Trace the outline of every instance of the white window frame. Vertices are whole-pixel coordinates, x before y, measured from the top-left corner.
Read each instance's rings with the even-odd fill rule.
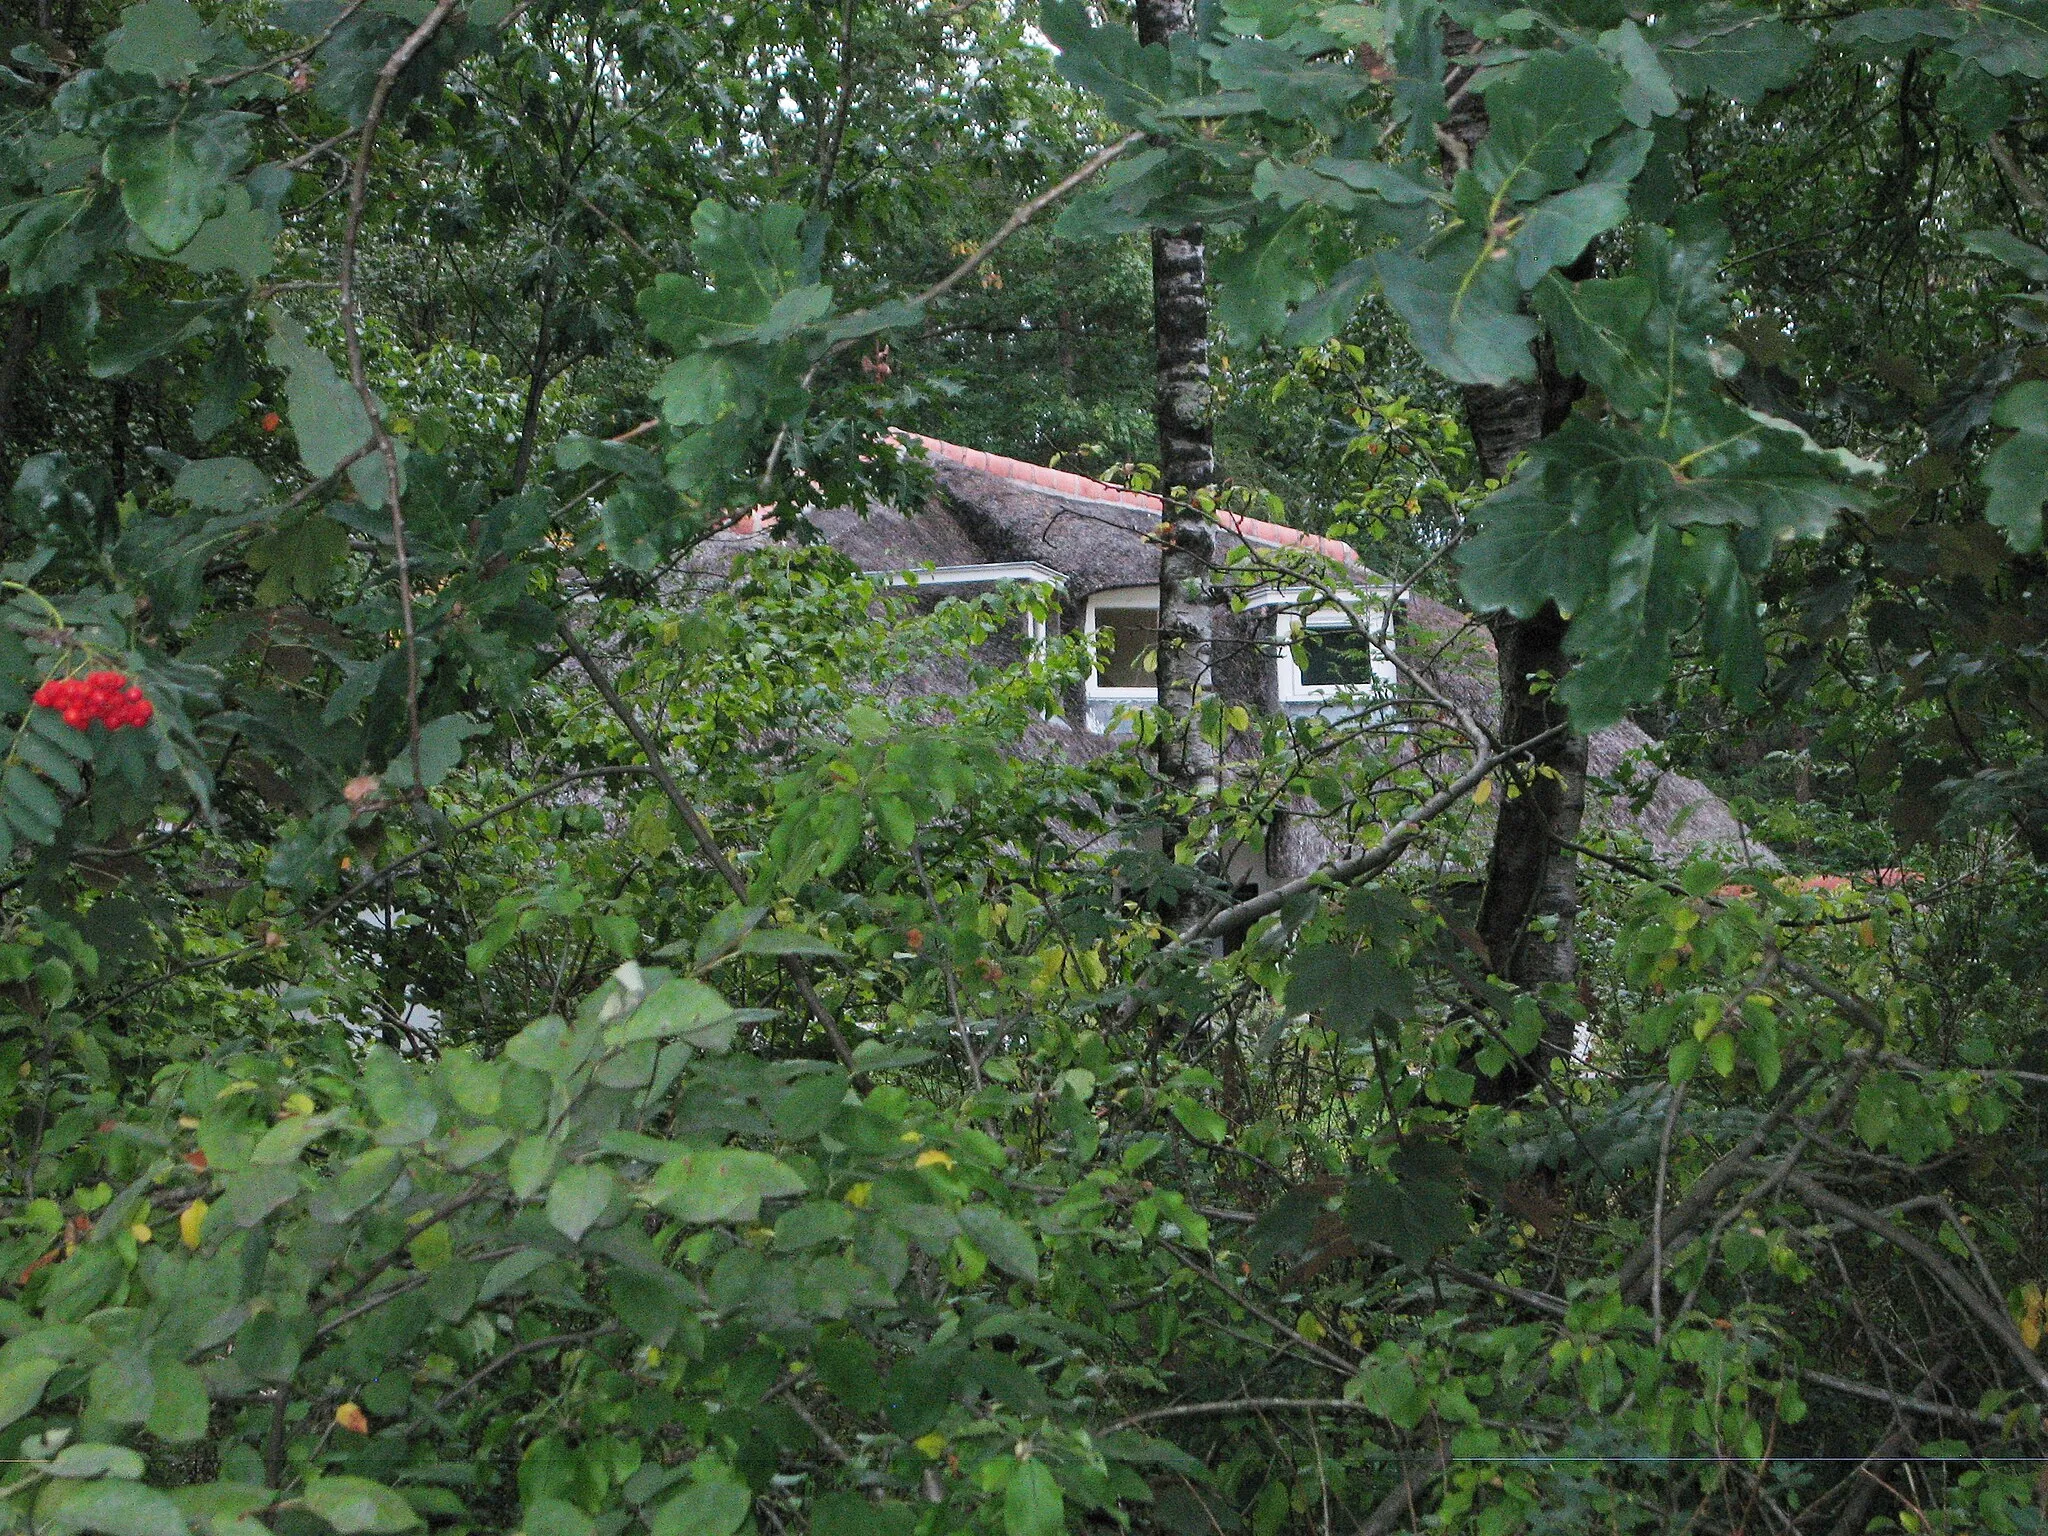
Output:
[[[1103,589],[1091,595],[1085,604],[1084,625],[1092,655],[1096,644],[1098,608],[1144,608],[1153,612],[1155,635],[1157,630],[1158,590],[1157,586],[1132,586]],[[1157,684],[1140,687],[1114,686],[1102,684],[1092,665],[1085,687],[1088,700],[1116,704],[1157,701]]]
[[[1324,704],[1340,702],[1394,688],[1397,676],[1392,657],[1392,588],[1351,589],[1334,595],[1338,602],[1326,601],[1323,594],[1306,589],[1284,589],[1259,594],[1252,599],[1251,607],[1277,609],[1275,620],[1277,691],[1281,704]],[[1355,630],[1357,619],[1366,621],[1376,642],[1371,657],[1373,684],[1310,684],[1304,680],[1294,649],[1299,636],[1310,629]]]

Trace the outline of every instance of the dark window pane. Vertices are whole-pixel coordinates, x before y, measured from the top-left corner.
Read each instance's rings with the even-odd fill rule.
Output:
[[[1154,688],[1156,680],[1150,661],[1156,642],[1156,608],[1102,607],[1095,610],[1098,648],[1104,644],[1101,637],[1107,631],[1110,635],[1107,658],[1099,662],[1096,680],[1099,686],[1114,688]]]
[[[1303,684],[1310,686],[1369,686],[1374,682],[1373,651],[1368,636],[1352,628],[1308,628],[1297,639],[1296,648]]]

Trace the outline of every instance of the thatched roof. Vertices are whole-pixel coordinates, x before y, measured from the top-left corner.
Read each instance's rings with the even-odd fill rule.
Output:
[[[1160,498],[1065,472],[905,433],[921,446],[933,465],[935,490],[924,507],[812,508],[807,518],[824,539],[865,570],[894,572],[1032,561],[1060,574],[1058,633],[1082,629],[1089,597],[1113,588],[1156,586],[1159,549],[1154,537],[1163,513]],[[1640,836],[1662,860],[1674,862],[1696,852],[1775,866],[1777,860],[1743,828],[1726,804],[1698,780],[1652,765],[1652,738],[1626,721],[1597,733],[1590,742],[1588,833],[1604,828]],[[1498,684],[1492,640],[1478,621],[1426,596],[1402,596],[1395,645],[1411,680],[1488,730],[1497,716]],[[1338,541],[1248,517],[1225,513],[1218,518],[1219,557],[1272,564],[1279,580],[1289,564],[1321,562],[1362,586],[1375,581],[1354,550]],[[1271,614],[1218,612],[1217,691],[1261,711],[1279,710]],[[1030,745],[1075,757],[1094,756],[1112,745],[1087,728],[1087,704],[1078,689],[1067,699],[1066,719],[1048,721]],[[714,562],[767,541],[769,518],[748,518],[714,541]],[[1287,865],[1313,861],[1328,854],[1320,835],[1282,837]]]

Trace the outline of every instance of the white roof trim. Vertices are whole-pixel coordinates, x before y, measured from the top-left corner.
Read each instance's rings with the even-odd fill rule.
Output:
[[[870,571],[863,574],[892,586],[913,585],[949,585],[1009,581],[1033,582],[1059,588],[1065,587],[1066,578],[1063,573],[1033,560],[981,564],[921,567],[891,571]]]

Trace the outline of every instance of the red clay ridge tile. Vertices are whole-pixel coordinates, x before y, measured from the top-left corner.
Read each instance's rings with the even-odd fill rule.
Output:
[[[1161,497],[1114,486],[1087,476],[988,453],[916,433],[903,432],[898,435],[922,444],[929,456],[1060,495],[1145,508],[1156,513],[1164,511]],[[1268,545],[1302,548],[1335,560],[1354,564],[1360,560],[1355,550],[1341,541],[1226,511],[1218,514],[1217,523],[1249,541]]]

